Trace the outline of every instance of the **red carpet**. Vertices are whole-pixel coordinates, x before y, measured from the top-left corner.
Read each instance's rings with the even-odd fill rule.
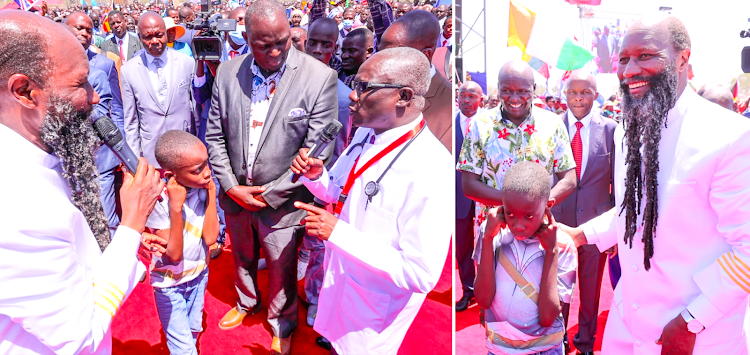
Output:
[[[484,355],[488,353],[484,342],[484,329],[479,323],[479,308],[475,303],[467,311],[456,313],[455,355]],[[613,292],[607,271],[608,265],[606,265],[600,294],[599,315],[597,325],[596,343],[594,349],[596,354],[600,354],[601,346],[601,341],[608,313],[612,302]],[[576,289],[571,303],[568,326],[568,332],[570,339],[577,333],[578,327],[578,323],[579,291],[576,282]],[[462,295],[460,280],[456,270],[454,287],[457,301]],[[572,354],[575,354],[575,348],[571,341]]]
[[[270,328],[265,321],[267,314],[267,271],[260,271],[258,275],[264,310],[245,319],[242,326],[231,330],[222,331],[217,326],[220,319],[231,307],[235,306],[237,298],[233,278],[233,264],[230,252],[225,251],[221,256],[211,262],[207,290],[205,297],[203,332],[198,342],[198,349],[200,354],[269,354],[271,338]],[[113,322],[112,328],[113,340],[113,354],[168,354],[165,337],[157,316],[152,289],[147,279],[144,283],[138,285],[123,305]],[[451,354],[451,319],[452,305],[451,294],[452,258],[448,257],[438,285],[428,296],[417,317],[408,332],[398,354]],[[319,335],[306,324],[306,309],[300,305],[299,325],[292,338],[292,354],[318,355],[330,353],[314,344]],[[298,292],[304,296],[303,282],[298,282]],[[425,340],[429,341],[429,346],[425,346]]]

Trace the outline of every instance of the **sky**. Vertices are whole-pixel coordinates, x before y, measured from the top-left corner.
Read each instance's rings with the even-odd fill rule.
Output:
[[[596,18],[616,18],[633,19],[649,13],[658,13],[660,6],[672,7],[671,13],[683,21],[691,38],[692,48],[690,63],[692,63],[696,84],[713,83],[727,84],[742,73],[741,66],[741,51],[743,47],[750,46],[750,38],[740,38],[740,31],[747,28],[750,15],[750,1],[723,0],[700,1],[696,0],[602,0],[601,5],[592,7]],[[520,52],[514,48],[507,48],[507,28],[509,0],[463,0],[463,10],[464,66],[467,71],[485,71],[484,53],[481,35],[485,32],[481,9],[485,4],[488,20],[486,25],[488,85],[496,85],[497,72],[503,63],[520,56]],[[561,30],[582,40],[582,29],[578,8],[561,0],[519,0],[536,11],[555,11],[560,21],[558,25]],[[563,75],[561,71],[552,71],[550,82]],[[468,29],[473,23],[475,32]]]

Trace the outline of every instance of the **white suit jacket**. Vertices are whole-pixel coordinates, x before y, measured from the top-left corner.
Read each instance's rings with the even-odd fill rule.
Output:
[[[603,341],[603,354],[659,354],[661,346],[655,344],[665,325],[686,309],[707,328],[696,336],[695,354],[748,354],[747,335],[748,328],[747,312],[750,287],[750,120],[705,100],[688,88],[669,112],[659,147],[658,198],[658,219],[650,270],[644,270],[641,215],[632,248],[624,243],[625,213],[620,214],[625,189],[626,169],[622,124],[615,130],[615,208],[582,226],[589,243],[594,243],[603,251],[618,243],[622,276],[614,293],[614,299]]]
[[[59,158],[40,149],[4,125],[0,124],[0,165],[17,169],[17,173],[0,175],[0,184],[4,186],[0,211],[0,314],[0,354],[111,354],[110,324],[116,312],[135,286],[138,279],[145,268],[141,265],[138,274],[136,253],[140,243],[140,233],[123,226],[119,227],[107,249],[102,254],[83,214],[71,203],[69,186],[62,176]]]
[[[325,272],[314,329],[328,339],[339,354],[396,354],[410,325],[416,316],[426,296],[436,285],[445,263],[454,223],[453,184],[453,166],[451,156],[426,126],[393,165],[380,182],[380,190],[368,205],[363,189],[367,182],[376,181],[398,153],[403,145],[385,156],[355,181],[336,225],[327,243],[324,264]],[[371,129],[361,128],[356,133],[349,147],[332,168],[330,175],[326,172],[315,183],[303,178],[305,184],[315,196],[328,202],[336,200],[361,149],[358,143],[373,133]],[[417,125],[422,119],[421,115],[414,122],[377,135],[373,144],[367,144],[358,163],[358,169],[389,144]]]

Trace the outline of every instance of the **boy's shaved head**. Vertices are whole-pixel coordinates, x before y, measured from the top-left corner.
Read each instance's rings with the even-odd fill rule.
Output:
[[[179,130],[171,130],[164,133],[158,140],[155,147],[155,156],[157,161],[164,170],[175,170],[183,165],[183,158],[186,153],[191,150],[197,145],[203,145],[199,138],[187,132]]]
[[[536,162],[523,161],[514,164],[505,174],[502,186],[503,194],[510,192],[526,196],[531,200],[545,202],[549,201],[551,186],[551,180],[550,175],[545,168]]]

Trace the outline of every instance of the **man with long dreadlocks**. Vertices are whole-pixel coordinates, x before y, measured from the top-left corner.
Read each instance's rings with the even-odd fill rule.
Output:
[[[617,243],[623,274],[614,294],[614,300],[605,329],[602,354],[748,354],[748,296],[750,282],[750,122],[741,116],[705,101],[686,86],[691,44],[686,28],[677,18],[670,16],[638,20],[626,31],[619,56],[618,74],[623,95],[623,123],[615,132],[615,205],[613,209],[576,229],[562,228],[574,237],[576,244],[596,244],[602,252]]]
[[[136,175],[125,174],[121,191],[122,220],[111,243],[107,220],[99,198],[100,189],[94,157],[99,144],[89,116],[99,98],[86,78],[90,68],[85,52],[74,36],[61,25],[31,13],[19,11],[0,12],[0,103],[0,166],[4,168],[0,183],[3,187],[0,211],[0,354],[110,354],[112,343],[109,328],[116,312],[137,283],[137,252],[146,220],[163,186],[155,169],[142,158]]]

